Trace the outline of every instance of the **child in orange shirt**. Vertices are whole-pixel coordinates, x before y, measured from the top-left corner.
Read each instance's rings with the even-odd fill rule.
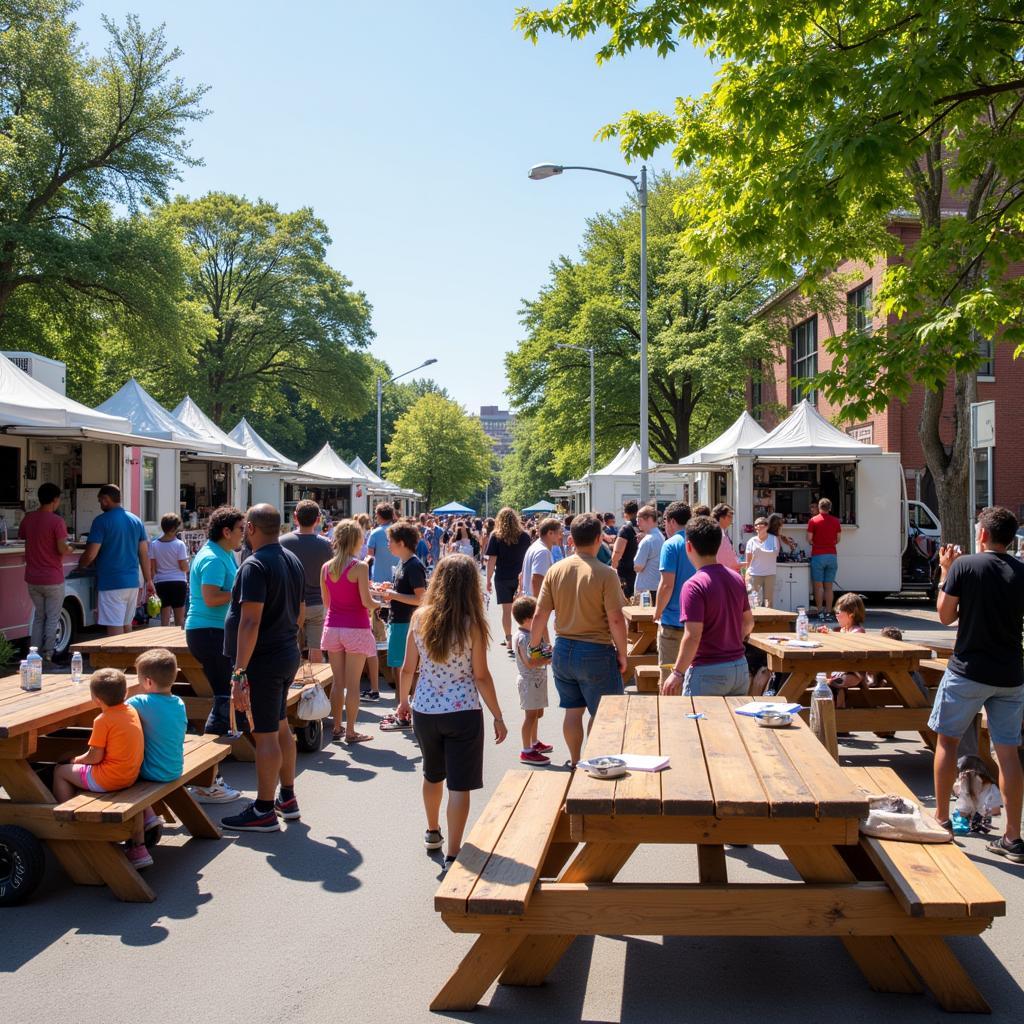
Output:
[[[135,783],[144,758],[144,736],[138,713],[126,704],[127,682],[123,672],[105,667],[93,673],[90,680],[90,694],[103,710],[95,719],[87,752],[72,759],[71,763],[57,765],[54,778],[54,793],[59,803],[68,800],[79,790],[94,792],[106,792],[125,788]]]

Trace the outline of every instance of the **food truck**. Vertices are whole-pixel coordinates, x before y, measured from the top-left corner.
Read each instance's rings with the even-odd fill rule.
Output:
[[[777,606],[793,610],[809,601],[810,584],[806,525],[813,514],[812,504],[822,497],[829,498],[842,525],[842,539],[838,548],[837,591],[854,591],[874,598],[908,589],[931,591],[935,576],[927,562],[925,573],[910,574],[906,571],[910,514],[937,524],[934,514],[919,502],[908,503],[899,453],[885,453],[880,446],[861,442],[826,421],[807,400],[794,407],[791,415],[768,434],[745,412],[720,438],[681,461],[689,476],[687,500],[712,505],[724,501],[736,509],[731,538],[738,550],[754,534],[753,521],[760,516],[781,515],[784,521],[782,533],[797,543],[798,557],[780,562],[775,591]]]
[[[88,408],[34,378],[6,357],[0,354],[0,513],[7,527],[8,543],[0,548],[0,630],[7,639],[18,640],[30,635],[33,608],[24,580],[25,546],[16,539],[22,516],[38,507],[38,488],[47,481],[57,484],[63,492],[58,512],[65,520],[72,548],[63,558],[66,575],[66,594],[58,629],[56,653],[64,654],[79,628],[95,624],[95,571],[76,569],[92,521],[100,512],[96,491],[104,484],[115,483],[124,488],[133,468],[131,452],[147,439],[138,436],[127,419]]]

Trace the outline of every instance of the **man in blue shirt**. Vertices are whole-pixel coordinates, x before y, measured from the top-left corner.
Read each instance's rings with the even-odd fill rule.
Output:
[[[120,487],[108,483],[98,490],[98,499],[102,512],[92,523],[85,551],[79,562],[79,568],[84,569],[96,563],[98,599],[97,597],[98,624],[107,628],[108,635],[117,635],[128,631],[138,605],[139,574],[140,568],[148,596],[156,592],[152,581],[147,537],[143,523],[138,517],[122,508]]]
[[[368,555],[372,558],[371,581],[377,583],[391,583],[395,571],[399,564],[399,559],[390,552],[387,529],[395,519],[394,507],[388,503],[380,503],[375,508],[377,527],[370,532],[367,542]]]
[[[665,531],[668,538],[661,547],[659,564],[660,578],[656,598],[654,619],[658,624],[658,657],[661,668],[661,681],[664,682],[676,661],[684,633],[685,623],[681,618],[681,606],[680,597],[683,585],[696,572],[686,553],[686,542],[685,527],[691,516],[691,508],[683,502],[672,502],[664,512]]]

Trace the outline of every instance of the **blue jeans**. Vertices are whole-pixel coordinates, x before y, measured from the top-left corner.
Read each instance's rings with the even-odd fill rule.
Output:
[[[612,645],[572,639],[561,637],[556,638],[552,660],[552,671],[561,709],[569,709],[586,707],[591,715],[595,714],[601,697],[605,695],[623,694],[624,690],[623,680],[618,667],[616,648]]]
[[[683,696],[744,696],[749,693],[750,681],[747,659],[744,657],[733,662],[695,666],[688,668],[684,678]]]

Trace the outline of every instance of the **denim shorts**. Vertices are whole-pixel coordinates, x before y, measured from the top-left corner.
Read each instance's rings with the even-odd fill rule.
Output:
[[[695,666],[691,665],[687,670],[684,679],[683,696],[744,696],[749,693],[750,681],[746,657],[744,657],[732,662]]]
[[[1022,719],[1024,715],[1024,685],[1015,687],[998,687],[980,683],[966,678],[947,668],[940,682],[928,724],[930,729],[940,735],[959,739],[965,734],[982,708],[986,710],[991,741],[995,744],[1016,746],[1021,742]]]
[[[813,555],[810,560],[810,576],[812,582],[823,583],[834,583],[836,578],[838,565],[837,554],[823,554],[821,555]]]
[[[586,707],[591,715],[595,714],[601,697],[606,695],[624,694],[624,685],[618,666],[615,646],[561,637],[556,637],[552,660],[552,671],[561,709],[569,709]]]

